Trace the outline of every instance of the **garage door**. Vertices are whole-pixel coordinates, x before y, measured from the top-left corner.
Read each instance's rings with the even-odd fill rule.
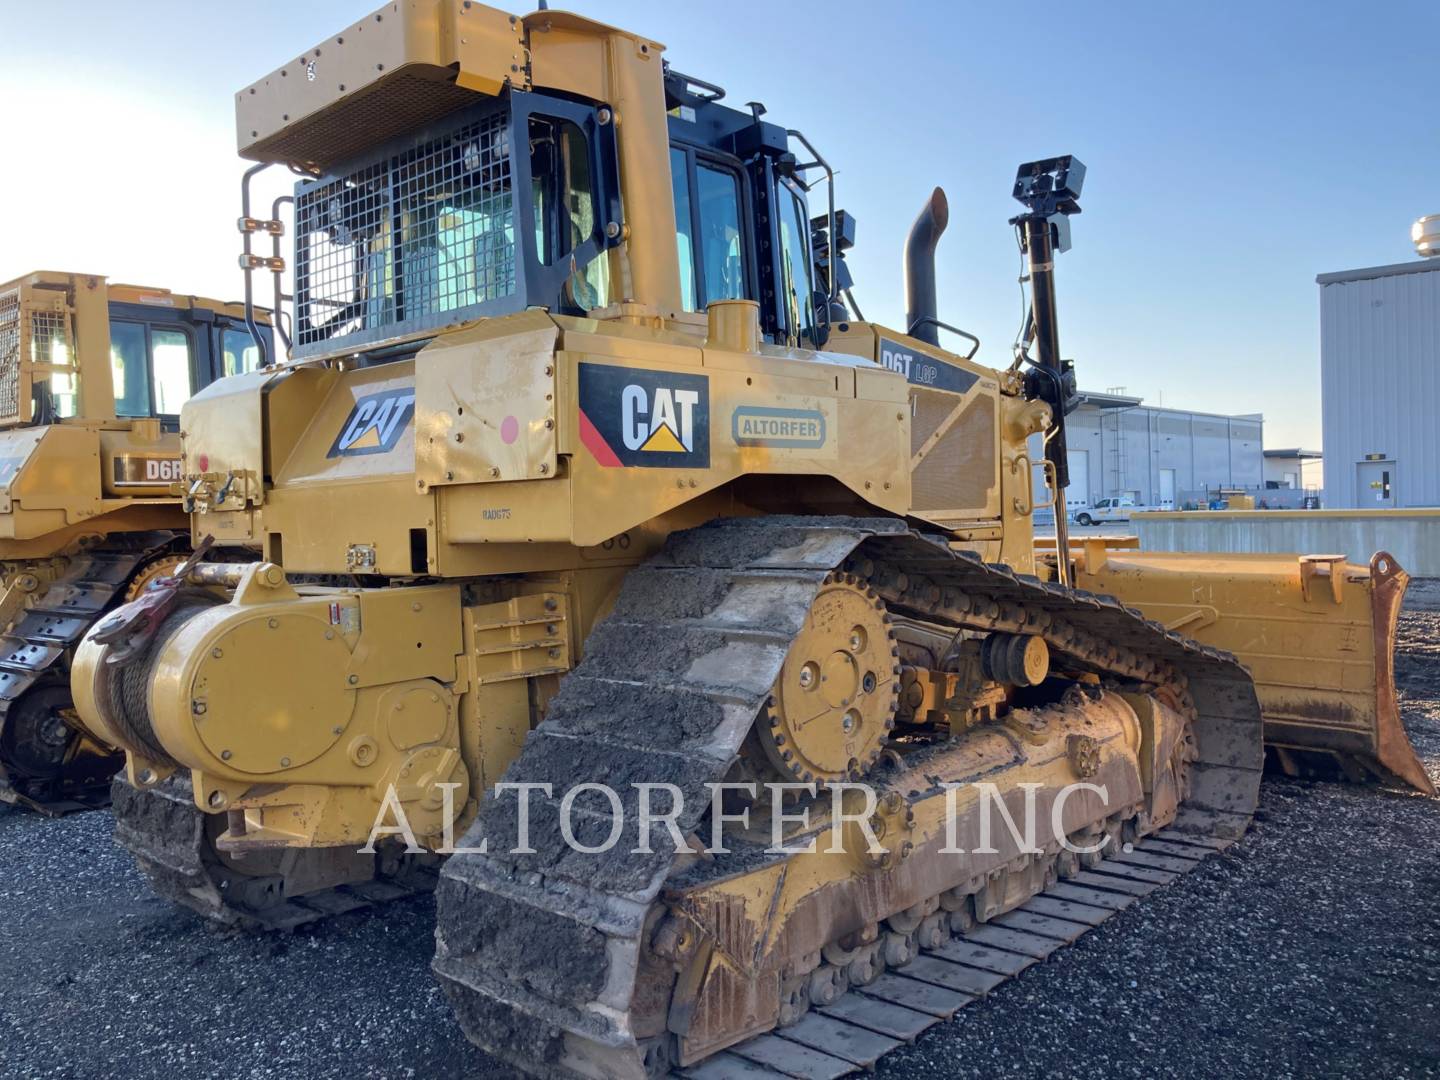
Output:
[[[1089,459],[1087,450],[1068,450],[1067,455],[1070,477],[1070,482],[1066,492],[1066,505],[1070,511],[1090,505]]]

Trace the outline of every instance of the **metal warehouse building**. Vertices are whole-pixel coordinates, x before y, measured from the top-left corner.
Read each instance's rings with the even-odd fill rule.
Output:
[[[1067,491],[1067,507],[1072,510],[1093,505],[1097,499],[1128,495],[1141,504],[1166,509],[1205,504],[1206,492],[1229,490],[1261,491],[1264,486],[1262,415],[1228,416],[1145,405],[1141,398],[1115,393],[1083,392],[1080,405],[1066,419],[1071,483]],[[1035,481],[1036,506],[1046,503],[1042,474],[1037,466]],[[1033,436],[1029,447],[1033,461],[1044,458],[1040,437]],[[1037,520],[1049,520],[1037,510]]]
[[[1440,507],[1440,342],[1440,258],[1320,275],[1323,444],[1326,504],[1330,508]]]

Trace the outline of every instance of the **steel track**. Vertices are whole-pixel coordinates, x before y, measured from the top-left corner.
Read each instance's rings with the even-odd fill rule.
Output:
[[[326,849],[292,849],[286,862],[247,869],[245,862],[228,863],[216,852],[215,826],[224,821],[196,807],[188,778],[177,776],[149,790],[137,790],[120,777],[114,783],[115,841],[132,853],[156,894],[219,925],[247,931],[286,931],[336,915],[434,890],[439,857],[387,852],[366,859],[363,878],[295,896],[290,885],[305,870],[304,861],[326,859]]]
[[[796,1023],[750,1039],[671,1075],[692,1080],[777,1080],[829,1080],[872,1068],[882,1056],[912,1042],[929,1028],[946,1020],[1160,887],[1171,883],[1235,841],[1227,838],[1163,830],[1092,868],[1052,885],[1018,907],[935,948],[924,948],[912,962],[890,969],[872,984],[852,989],[833,1004],[815,1007]]]
[[[568,1075],[578,1047],[588,1069],[662,1072],[665,1059],[636,1044],[626,1012],[632,1003],[618,1001],[642,964],[647,919],[672,869],[674,853],[637,854],[629,831],[609,853],[587,856],[558,841],[559,798],[581,780],[626,790],[636,781],[674,783],[686,798],[680,829],[690,833],[707,804],[706,784],[725,778],[826,575],[838,569],[858,575],[896,610],[951,627],[1039,633],[1068,668],[1177,688],[1193,711],[1197,753],[1177,827],[1194,835],[1240,835],[1258,796],[1262,724],[1252,682],[1233,657],[1172,633],[1116,601],[1015,574],[891,519],[770,518],[716,522],[672,536],[662,553],[628,576],[613,614],[591,632],[582,662],[565,679],[547,714],[504,780],[552,783],[555,798],[531,800],[531,835],[554,837],[534,854],[512,854],[516,800],[488,801],[463,846],[488,843],[491,855],[457,854],[445,866],[439,891],[436,970],[471,1040],[536,1075]],[[581,841],[591,844],[608,835],[612,820],[603,810],[572,814]]]
[[[54,685],[63,685],[68,693],[69,665],[73,650],[89,629],[116,603],[142,564],[170,549],[183,534],[162,532],[121,535],[71,558],[63,576],[42,584],[25,609],[0,638],[0,735],[30,692]],[[102,807],[108,803],[110,780],[124,756],[90,754],[74,757],[56,778],[20,776],[15,763],[0,760],[0,801],[14,802],[52,816]],[[78,743],[80,736],[75,732],[71,743]]]

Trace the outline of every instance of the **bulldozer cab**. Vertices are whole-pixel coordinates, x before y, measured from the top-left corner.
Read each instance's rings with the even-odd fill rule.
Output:
[[[168,291],[113,285],[109,307],[110,348],[109,357],[115,411],[118,419],[157,418],[165,431],[178,431],[180,409],[195,391],[219,378],[257,370],[261,355],[260,346],[232,306],[192,297],[178,298]]]
[[[815,295],[815,266],[807,188],[800,164],[790,150],[788,130],[764,119],[764,107],[753,102],[748,113],[720,104],[725,90],[668,68],[664,77],[670,146],[669,153],[682,307],[685,311],[701,312],[713,301],[747,299],[759,302],[761,334],[773,344],[820,348],[824,341]]]
[[[220,377],[256,369],[261,350],[245,324],[242,307],[204,298],[177,295],[168,290],[128,285],[108,285],[103,277],[38,271],[0,287],[0,427],[13,428],[70,421],[103,422],[158,421],[161,431],[178,431],[180,409],[195,391]]]
[[[261,162],[282,163],[309,173],[294,189],[295,329],[289,355],[298,361],[364,350],[374,359],[408,355],[415,345],[458,322],[544,307],[558,315],[614,314],[638,303],[698,334],[703,333],[703,314],[712,301],[748,299],[759,303],[762,338],[777,346],[823,347],[829,307],[816,302],[819,245],[812,238],[806,170],[826,168],[820,160],[800,163],[790,149],[791,131],[763,119],[763,105],[744,110],[721,104],[723,89],[663,67],[663,79],[649,77],[663,47],[564,13],[541,12],[522,21],[487,8],[419,5],[406,15],[406,53],[383,57],[355,33],[339,58],[318,49],[299,61],[304,83],[288,79],[288,67],[240,93],[237,103],[241,155]],[[635,47],[629,58],[584,56],[607,32]],[[363,109],[407,94],[412,105],[378,123]],[[284,226],[251,218],[243,221],[278,238]],[[278,271],[282,260],[255,258],[248,269]],[[348,74],[343,93],[324,75],[332,70]],[[458,42],[431,22],[455,20]],[[617,139],[616,115],[624,110],[625,139]],[[833,213],[815,219],[821,237]],[[523,53],[525,65],[504,62]]]
[[[299,183],[295,191],[296,273],[294,356],[301,359],[364,348],[382,349],[427,337],[458,320],[504,315],[540,305],[561,313],[582,314],[610,303],[608,266],[595,258],[619,236],[619,192],[613,127],[608,110],[543,94],[505,91],[495,98],[480,98],[422,131],[345,159],[317,178]]]

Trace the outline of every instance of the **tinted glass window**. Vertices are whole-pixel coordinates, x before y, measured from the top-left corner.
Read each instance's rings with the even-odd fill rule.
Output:
[[[673,198],[675,206],[679,270],[682,306],[685,311],[698,311],[694,251],[692,207],[688,180],[687,156],[683,151],[672,149],[670,153]]]
[[[182,406],[193,394],[191,347],[188,336],[180,330],[151,328],[151,356],[156,399],[155,412],[161,415],[178,415]]]
[[[579,127],[569,121],[552,121],[535,118],[530,121],[531,162],[536,225],[536,247],[541,263],[550,267],[596,235],[595,200],[590,168],[589,145]],[[608,305],[608,258],[598,257],[575,269],[565,285],[568,300],[583,311]]]
[[[705,301],[744,298],[746,293],[743,268],[738,179],[735,174],[703,164],[697,164],[697,192],[701,233],[700,246],[704,272]]]
[[[112,322],[110,328],[112,377],[116,415],[120,417],[147,417],[151,415],[149,378],[147,358],[146,327],[140,323]]]
[[[71,418],[78,415],[78,384],[74,373],[56,372],[50,376],[50,384],[55,416],[61,418]]]
[[[228,376],[256,371],[260,363],[259,347],[246,330],[226,329],[223,333],[223,375]],[[119,392],[117,388],[117,402]]]
[[[782,297],[792,331],[798,339],[805,331],[813,331],[815,324],[811,278],[812,268],[809,252],[808,214],[798,195],[787,186],[781,185],[776,188],[780,209],[780,222],[782,266]]]

